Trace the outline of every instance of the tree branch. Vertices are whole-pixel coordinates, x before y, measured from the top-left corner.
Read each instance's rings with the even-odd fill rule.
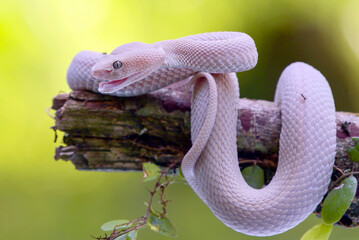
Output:
[[[163,89],[151,94],[137,97],[121,98],[106,96],[84,91],[75,91],[68,94],[60,94],[53,99],[52,109],[56,110],[56,123],[53,129],[65,132],[63,139],[64,145],[56,149],[55,159],[70,160],[78,169],[111,171],[126,170],[142,170],[142,162],[152,162],[164,167],[174,162],[178,167],[183,157],[190,147],[190,101],[189,96],[171,89]],[[239,161],[241,167],[252,165],[253,163],[261,165],[265,169],[267,183],[274,174],[277,162],[280,129],[281,125],[280,110],[276,103],[258,100],[241,99],[237,129]],[[352,137],[359,137],[359,115],[354,113],[337,112],[337,150],[335,166],[332,178],[333,182],[349,171],[359,171],[358,164],[350,161],[348,150],[356,145]],[[354,226],[359,225],[358,214],[353,213],[342,218],[347,217],[340,224],[347,226]],[[352,207],[350,211],[359,210],[358,204]]]

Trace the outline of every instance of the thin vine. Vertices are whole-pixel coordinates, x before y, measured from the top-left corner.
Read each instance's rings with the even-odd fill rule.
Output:
[[[328,191],[329,192],[337,186],[339,182],[345,178],[350,176],[353,175],[358,175],[359,173],[359,171],[353,171],[353,170],[347,173],[344,173],[341,169],[334,165],[334,169],[338,171],[341,175],[340,177],[336,179],[334,183],[332,183]]]
[[[157,169],[150,172],[146,170],[144,166],[143,170],[145,175],[144,178],[151,176],[157,176],[157,180],[154,187],[152,191],[149,189],[150,197],[148,203],[146,203],[147,207],[146,211],[144,215],[136,219],[126,222],[126,223],[114,225],[112,233],[108,237],[108,235],[98,237],[90,236],[93,238],[99,240],[114,240],[120,237],[131,233],[136,231],[145,226],[149,225],[150,216],[155,214],[153,210],[153,202],[157,193],[159,196],[159,202],[162,207],[162,211],[160,212],[158,217],[161,219],[165,218],[167,215],[167,206],[170,200],[165,199],[165,192],[167,188],[170,184],[174,182],[174,178],[169,176],[169,172],[174,169],[176,163],[172,163],[166,168],[160,170],[160,168],[153,164],[149,167]]]

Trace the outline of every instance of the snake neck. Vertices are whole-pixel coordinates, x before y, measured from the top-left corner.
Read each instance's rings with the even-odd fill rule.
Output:
[[[197,71],[200,71],[197,67],[190,64],[189,63],[191,56],[189,53],[186,53],[186,50],[181,50],[181,45],[179,40],[167,40],[163,41],[157,42],[153,44],[153,47],[162,49],[165,53],[165,60],[161,68],[174,68],[189,69]]]
[[[258,56],[254,42],[247,34],[241,33],[230,33],[203,34],[172,40],[168,40],[155,43],[152,46],[160,48],[165,52],[165,61],[163,67],[169,67],[186,69],[190,69],[196,72],[221,73],[242,72],[253,68],[257,62]]]

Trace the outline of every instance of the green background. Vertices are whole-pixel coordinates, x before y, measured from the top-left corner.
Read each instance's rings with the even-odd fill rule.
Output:
[[[54,133],[50,128],[54,123],[47,113],[52,97],[63,91],[69,91],[66,81],[66,70],[73,56],[81,50],[109,51],[122,44],[134,41],[153,42],[204,32],[219,31],[241,31],[250,34],[256,42],[259,54],[259,61],[256,68],[248,72],[239,74],[242,97],[272,99],[277,80],[284,67],[294,61],[305,61],[318,69],[326,76],[332,87],[336,102],[337,110],[359,112],[359,2],[355,0],[335,1],[331,0],[273,1],[248,0],[244,1],[184,0],[113,0],[63,0],[59,1],[43,0],[0,0],[0,147],[0,239],[90,239],[91,234],[96,235],[100,233],[99,226],[104,222],[115,219],[133,219],[143,214],[145,210],[144,202],[149,196],[139,173],[77,172],[71,164],[53,160],[55,147],[62,143],[53,143]],[[173,185],[168,190],[167,196],[173,201],[169,206],[169,217],[178,229],[178,239],[258,239],[235,232],[224,226],[187,185]],[[281,235],[266,239],[297,239],[314,224],[321,222],[314,215],[297,227]],[[359,239],[359,229],[346,229],[335,227],[331,239]],[[147,229],[139,232],[139,239],[168,239]]]

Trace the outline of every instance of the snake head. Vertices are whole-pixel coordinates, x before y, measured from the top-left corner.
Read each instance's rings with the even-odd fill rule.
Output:
[[[103,58],[92,67],[92,74],[94,77],[102,80],[99,86],[99,92],[104,93],[113,93],[143,79],[162,66],[165,62],[165,52],[160,48],[153,47],[152,45],[143,43],[136,43],[136,49],[134,44],[128,44],[121,46],[108,55]]]

